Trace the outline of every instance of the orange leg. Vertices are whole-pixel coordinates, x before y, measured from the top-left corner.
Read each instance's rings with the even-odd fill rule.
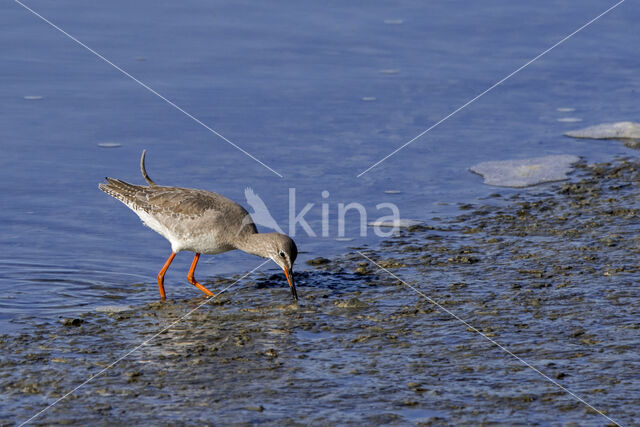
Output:
[[[173,260],[177,253],[173,252],[172,252],[161,270],[158,274],[157,276],[157,280],[161,297],[163,300],[167,297],[166,296],[164,288],[164,276],[166,272]]]
[[[199,283],[197,281],[194,276],[195,269],[200,256],[200,253],[196,253],[195,255],[192,263],[187,277],[188,281],[199,289],[204,293],[209,296],[214,296],[215,294],[210,291],[205,287]]]

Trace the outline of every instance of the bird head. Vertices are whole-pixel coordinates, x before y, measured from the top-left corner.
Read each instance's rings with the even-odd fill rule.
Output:
[[[291,290],[292,295],[295,300],[298,300],[297,292],[295,286],[292,268],[298,253],[297,248],[293,240],[289,237],[283,234],[277,233],[269,233],[272,241],[269,247],[268,257],[270,258],[283,269]]]

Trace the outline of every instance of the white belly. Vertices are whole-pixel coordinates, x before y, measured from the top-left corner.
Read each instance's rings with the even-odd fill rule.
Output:
[[[170,242],[173,252],[188,251],[207,254],[215,254],[224,252],[235,249],[224,242],[220,242],[217,238],[216,233],[211,230],[203,230],[198,219],[184,219],[179,220],[171,218],[160,221],[152,215],[142,210],[135,210],[136,214],[140,217],[144,224],[164,237]],[[172,220],[177,222],[171,224]]]

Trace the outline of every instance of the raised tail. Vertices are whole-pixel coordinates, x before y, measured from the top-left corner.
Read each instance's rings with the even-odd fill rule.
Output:
[[[135,205],[139,205],[141,201],[138,196],[141,191],[147,187],[133,185],[121,180],[106,177],[107,183],[100,183],[99,188],[109,195],[119,200],[131,208]]]
[[[146,149],[143,149],[140,161],[140,166],[142,174],[146,182],[147,182],[149,186],[154,186],[156,185],[154,181],[149,177],[146,171],[145,164]]]

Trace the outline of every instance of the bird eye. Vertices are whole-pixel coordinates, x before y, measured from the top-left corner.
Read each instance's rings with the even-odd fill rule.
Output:
[[[283,259],[285,257],[285,253],[282,251],[281,250],[279,254]]]

